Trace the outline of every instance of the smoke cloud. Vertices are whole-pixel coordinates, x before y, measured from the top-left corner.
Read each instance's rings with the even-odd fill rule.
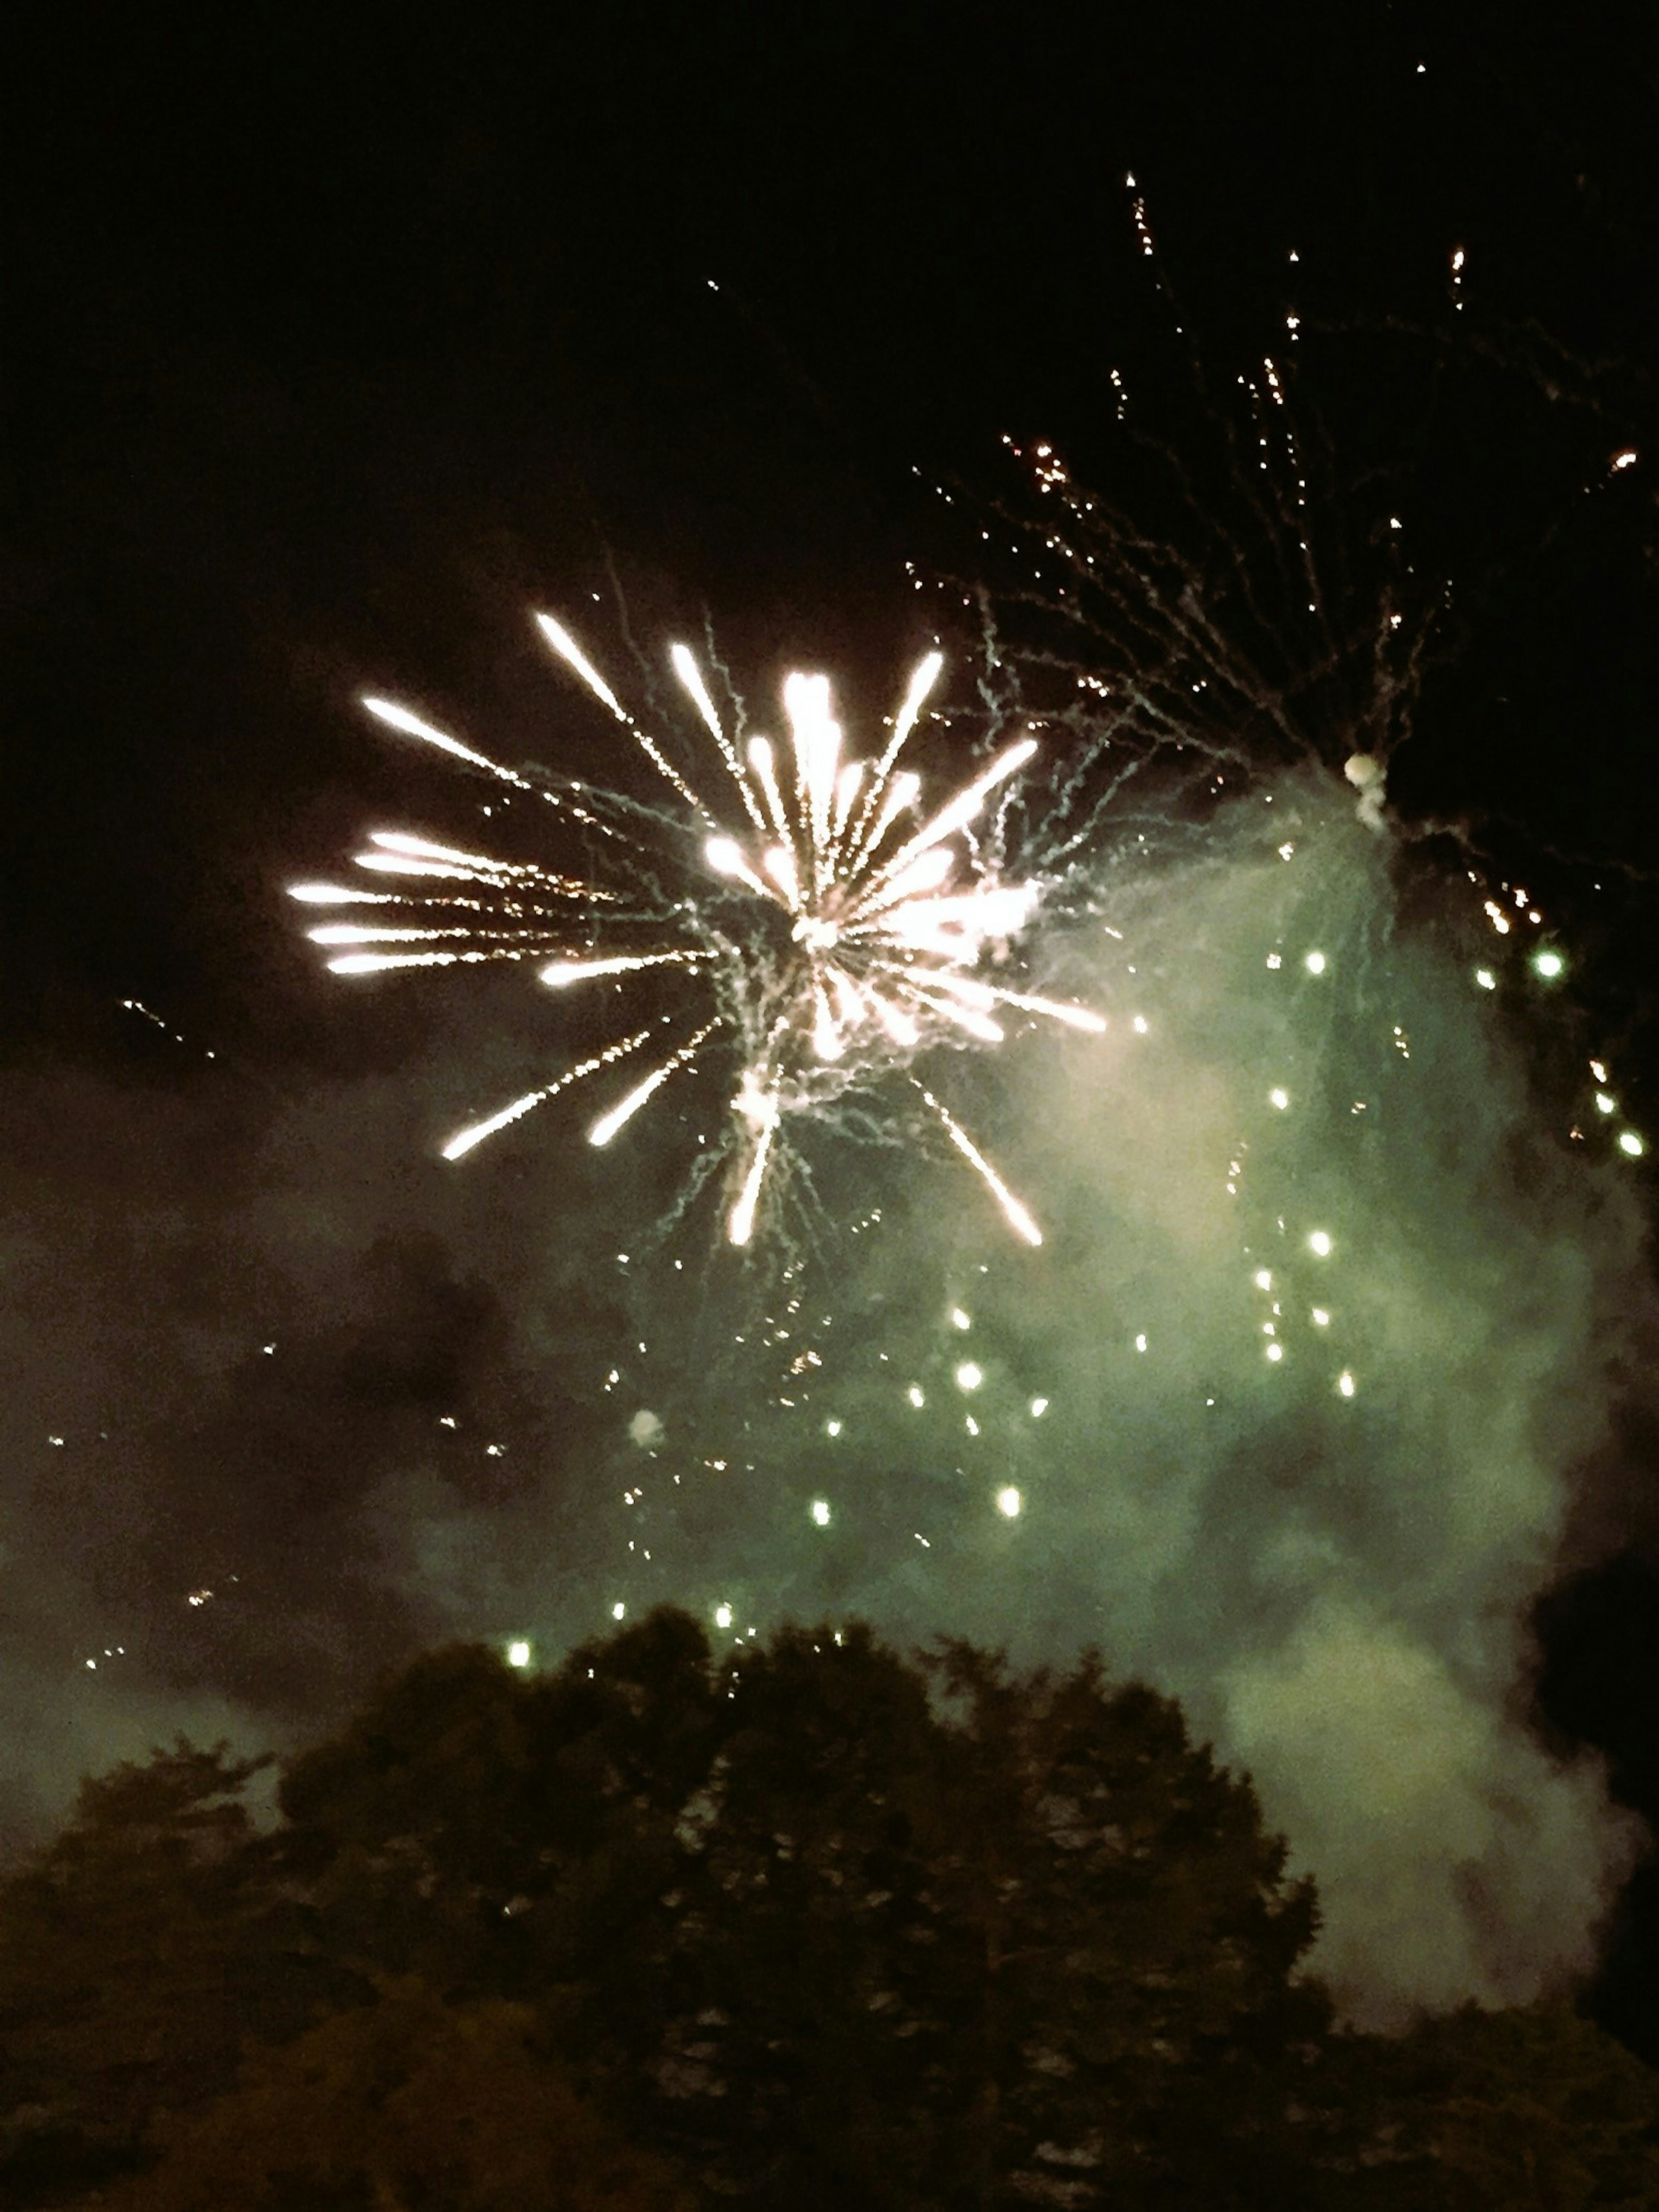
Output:
[[[281,1743],[340,1712],[380,1668],[439,1635],[532,1638],[543,1656],[666,1598],[742,1641],[789,1618],[868,1616],[902,1643],[965,1632],[1036,1663],[1097,1644],[1114,1670],[1172,1690],[1320,1880],[1327,1923],[1316,1962],[1356,2018],[1387,2021],[1467,1996],[1510,2002],[1583,1968],[1636,1840],[1590,1761],[1561,1764],[1529,1729],[1528,1609],[1554,1570],[1579,1470],[1606,1446],[1622,1366],[1652,1327],[1641,1214],[1611,1120],[1540,1091],[1531,1041],[1566,1018],[1516,933],[1495,938],[1462,878],[1401,900],[1402,852],[1334,774],[1267,781],[1163,846],[1127,836],[1044,943],[1034,987],[1075,993],[1109,1018],[1103,1038],[1032,1035],[943,1066],[932,1079],[1043,1223],[1045,1244],[1029,1251],[942,1140],[863,1141],[879,1119],[809,1132],[810,1205],[783,1206],[746,1258],[720,1240],[712,1190],[678,1221],[672,1206],[700,1127],[718,1126],[718,1084],[642,1116],[603,1157],[546,1115],[447,1167],[438,1143],[556,1054],[543,1000],[500,986],[410,994],[403,1064],[226,1109],[223,1073],[176,1097],[43,1073],[12,1090],[11,1155],[27,1164],[2,1248],[8,1311],[8,1664],[31,1689],[7,1723],[12,1832],[60,1811],[78,1771],[174,1731]]]

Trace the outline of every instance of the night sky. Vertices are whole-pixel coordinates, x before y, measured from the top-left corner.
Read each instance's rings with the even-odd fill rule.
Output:
[[[1653,988],[1659,170],[1650,152],[1659,44],[1649,11],[1512,9],[947,9],[243,10],[181,30],[124,11],[21,6],[8,19],[0,188],[3,708],[0,1624],[7,1686],[0,1831],[38,1834],[87,1770],[174,1733],[289,1743],[427,1641],[527,1637],[544,1654],[666,1597],[732,1631],[862,1611],[902,1638],[957,1629],[1056,1658],[1088,1642],[1178,1692],[1322,1879],[1328,1972],[1362,2018],[1587,1973],[1613,1924],[1605,2015],[1656,2056],[1652,1911],[1629,1807],[1659,1818],[1650,1161],[1617,1152],[1616,1131],[1659,1135]],[[1050,1232],[1040,1253],[1011,1243],[978,1183],[883,1102],[811,1126],[746,1264],[724,1248],[717,1191],[687,1180],[732,1091],[706,1070],[599,1154],[559,1101],[452,1167],[441,1140],[613,1033],[609,1003],[554,1005],[526,974],[331,977],[284,887],[342,872],[367,829],[483,840],[491,787],[378,728],[359,696],[393,697],[501,760],[661,795],[529,620],[560,613],[629,697],[661,706],[665,642],[708,635],[758,723],[790,667],[823,669],[862,749],[937,636],[954,720],[921,741],[925,771],[976,744],[977,586],[1030,681],[1055,630],[1042,495],[1004,442],[1049,444],[1173,562],[1091,540],[1115,574],[1199,576],[1223,611],[1184,744],[1153,744],[1120,801],[1100,803],[1110,758],[1075,720],[1044,741],[1048,799],[1079,776],[1090,834],[1030,972],[1111,1018],[1108,1044],[1032,1036],[928,1063]],[[1252,475],[1264,356],[1280,365],[1273,483],[1304,478],[1319,624]],[[1145,634],[1066,632],[1066,682],[1098,669],[1127,690],[1180,627],[1169,603]],[[1388,755],[1389,828],[1362,821],[1344,761]],[[1373,665],[1358,647],[1386,603],[1423,650]]]

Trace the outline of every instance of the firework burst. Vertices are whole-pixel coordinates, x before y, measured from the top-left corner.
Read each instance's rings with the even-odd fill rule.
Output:
[[[896,1076],[979,1177],[1015,1232],[1034,1246],[1042,1240],[1035,1220],[914,1066],[933,1047],[1002,1043],[1010,1019],[1033,1018],[1095,1032],[1106,1025],[1091,1009],[1018,989],[1003,981],[1012,941],[1034,917],[1040,884],[1003,876],[1000,836],[982,835],[1038,745],[1029,732],[1006,745],[934,809],[924,808],[922,780],[899,763],[944,665],[937,652],[918,663],[878,757],[849,753],[825,677],[793,673],[783,684],[786,743],[729,728],[690,648],[676,643],[669,660],[708,742],[684,770],[623,703],[562,623],[541,615],[538,627],[560,660],[623,726],[672,795],[672,811],[504,766],[383,698],[362,702],[384,724],[552,807],[603,860],[594,879],[387,830],[373,833],[356,860],[377,888],[302,883],[290,895],[305,903],[380,912],[323,922],[309,933],[341,975],[512,962],[536,963],[543,986],[560,991],[596,980],[678,975],[694,994],[677,1042],[589,1127],[590,1142],[605,1146],[678,1075],[720,1054],[736,1073],[728,1121],[726,1235],[736,1246],[749,1243],[787,1122]],[[453,1161],[545,1102],[664,1041],[661,1019],[640,1019],[596,1052],[453,1135],[442,1152]],[[707,768],[717,798],[698,790]]]

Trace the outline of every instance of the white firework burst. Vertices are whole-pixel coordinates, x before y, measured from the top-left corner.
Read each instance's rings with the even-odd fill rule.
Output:
[[[1005,747],[933,811],[921,809],[922,780],[897,764],[944,665],[937,652],[918,663],[878,758],[849,755],[824,676],[792,674],[782,687],[787,744],[729,732],[691,651],[676,643],[669,660],[710,741],[722,804],[706,799],[627,708],[561,623],[540,615],[538,626],[556,654],[630,734],[678,803],[661,814],[574,781],[559,785],[509,769],[383,698],[362,702],[380,721],[547,804],[591,837],[612,863],[603,883],[396,832],[374,832],[356,860],[382,888],[300,884],[290,895],[309,904],[390,909],[371,919],[329,921],[310,931],[339,974],[530,960],[548,988],[678,969],[701,995],[687,1035],[589,1127],[590,1142],[605,1146],[673,1079],[721,1042],[739,1070],[731,1109],[734,1154],[726,1228],[733,1244],[748,1243],[786,1118],[898,1073],[1029,1243],[1042,1243],[1036,1223],[912,1066],[925,1050],[945,1042],[1000,1044],[1009,1013],[1099,1032],[1105,1021],[1088,1008],[1025,993],[995,979],[1008,943],[1033,918],[1037,884],[1005,881],[970,830],[1038,749],[1029,733]],[[659,1024],[647,1021],[448,1139],[443,1155],[453,1161],[542,1103],[659,1040]],[[689,896],[666,896],[659,886],[665,863],[683,876]],[[603,925],[623,949],[596,949],[592,935]]]

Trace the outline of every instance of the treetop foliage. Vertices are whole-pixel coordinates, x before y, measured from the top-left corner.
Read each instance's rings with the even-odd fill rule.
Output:
[[[184,1746],[88,1785],[64,1832],[0,1889],[0,2184],[18,2204],[76,2202],[102,2181],[134,2212],[215,2204],[481,2208],[738,2203],[800,2212],[859,2208],[1590,2206],[1659,2203],[1652,2078],[1570,2012],[1455,2015],[1393,2045],[1338,2032],[1308,1964],[1318,1911],[1249,1786],[1193,1741],[1173,1700],[1109,1677],[1097,1657],[1029,1674],[963,1641],[906,1657],[861,1627],[793,1629],[714,1652],[695,1621],[665,1609],[531,1675],[481,1648],[452,1647],[422,1657],[282,1774],[278,1825],[261,1831],[242,1802],[257,1765]]]

